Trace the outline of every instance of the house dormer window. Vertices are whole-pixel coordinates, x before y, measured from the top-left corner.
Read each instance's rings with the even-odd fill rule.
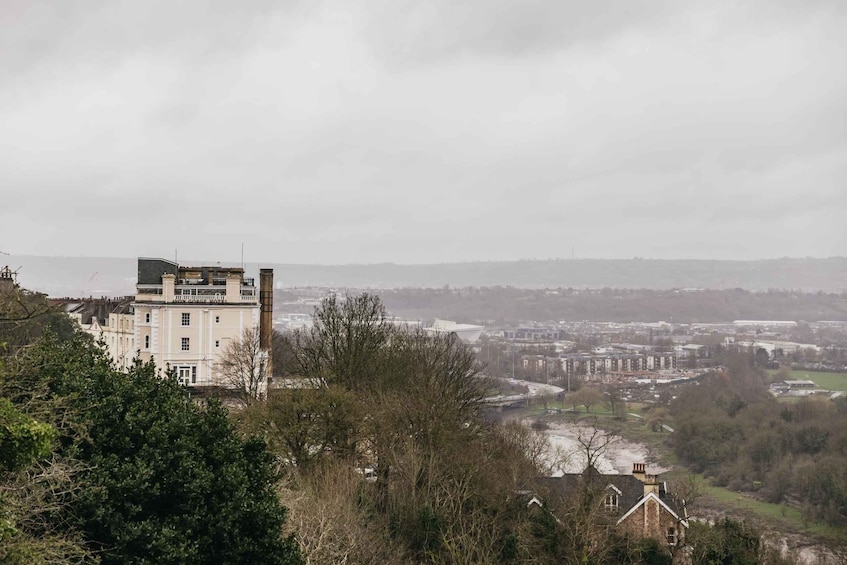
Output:
[[[606,488],[604,498],[604,508],[610,512],[617,512],[619,509],[619,502],[622,491],[613,484],[609,484]]]

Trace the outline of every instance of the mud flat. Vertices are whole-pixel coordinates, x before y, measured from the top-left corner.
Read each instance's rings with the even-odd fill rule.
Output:
[[[625,440],[618,437],[608,438],[606,432],[588,426],[566,422],[550,422],[546,433],[550,442],[551,449],[548,458],[552,471],[552,476],[560,476],[565,473],[578,473],[583,471],[587,464],[586,451],[580,441],[586,442],[595,434],[594,445],[601,445],[605,442],[610,441],[595,460],[597,470],[605,474],[630,474],[634,463],[648,463],[648,473],[657,474],[665,472],[670,469],[650,463],[657,459],[646,445]]]

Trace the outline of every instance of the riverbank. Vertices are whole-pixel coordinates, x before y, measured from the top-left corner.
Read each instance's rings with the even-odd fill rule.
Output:
[[[616,435],[611,435],[606,431],[584,423],[574,423],[566,421],[545,422],[547,427],[544,431],[551,445],[551,466],[554,476],[560,476],[565,473],[580,473],[586,468],[590,456],[595,468],[603,474],[627,474],[632,472],[634,463],[647,463],[650,472],[655,474],[667,472],[669,468],[658,465],[658,456],[647,445],[626,440]]]

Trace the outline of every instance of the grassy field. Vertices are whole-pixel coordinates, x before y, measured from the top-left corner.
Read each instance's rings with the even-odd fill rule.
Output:
[[[836,539],[844,532],[839,528],[831,527],[824,524],[810,521],[805,518],[799,509],[782,504],[775,504],[758,500],[746,494],[711,485],[707,480],[698,475],[702,489],[703,497],[700,502],[716,509],[720,509],[733,516],[742,516],[746,519],[766,524],[784,533],[806,534],[829,539]]]
[[[646,419],[628,416],[625,422],[615,419],[606,411],[595,411],[592,406],[592,414],[586,414],[583,408],[578,414],[568,413],[553,418],[563,418],[580,420],[597,415],[599,425],[605,428],[619,430],[620,435],[627,440],[642,443],[649,446],[659,457],[659,465],[676,468],[670,475],[693,475],[697,478],[702,495],[695,505],[709,514],[716,513],[726,514],[735,518],[749,520],[774,531],[804,535],[819,539],[833,540],[844,534],[841,529],[807,520],[799,509],[783,504],[774,504],[758,500],[749,494],[732,491],[726,488],[712,485],[708,478],[682,469],[681,463],[669,444],[669,432],[653,432],[646,424]],[[527,414],[533,417],[544,417],[543,410],[528,409]],[[639,413],[637,408],[628,412]]]
[[[797,370],[791,370],[791,379],[798,380],[810,380],[815,382],[818,388],[835,391],[847,391],[847,373],[833,373]],[[767,371],[772,375],[777,374],[776,369]]]

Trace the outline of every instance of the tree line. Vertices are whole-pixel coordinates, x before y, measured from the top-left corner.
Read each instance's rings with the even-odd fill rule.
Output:
[[[740,491],[755,491],[766,500],[775,503],[799,503],[809,517],[839,526],[847,526],[847,475],[843,472],[847,461],[847,399],[807,397],[791,402],[779,402],[766,390],[770,378],[753,364],[752,356],[736,355],[728,357],[727,370],[712,374],[701,380],[699,386],[686,387],[670,405],[675,430],[671,437],[676,454],[692,468],[712,476],[716,484]]]
[[[805,320],[847,320],[847,309],[844,293],[809,293],[796,291],[778,290],[756,292],[739,289],[693,291],[613,288],[585,289],[562,287],[531,289],[507,286],[482,287],[406,288],[380,290],[380,295],[386,306],[394,315],[420,319],[437,317],[469,322],[475,321],[490,324],[519,323],[526,320],[547,321],[578,321],[647,322],[663,320],[685,323],[731,321],[736,319]],[[276,291],[281,299],[286,298],[285,291]]]

